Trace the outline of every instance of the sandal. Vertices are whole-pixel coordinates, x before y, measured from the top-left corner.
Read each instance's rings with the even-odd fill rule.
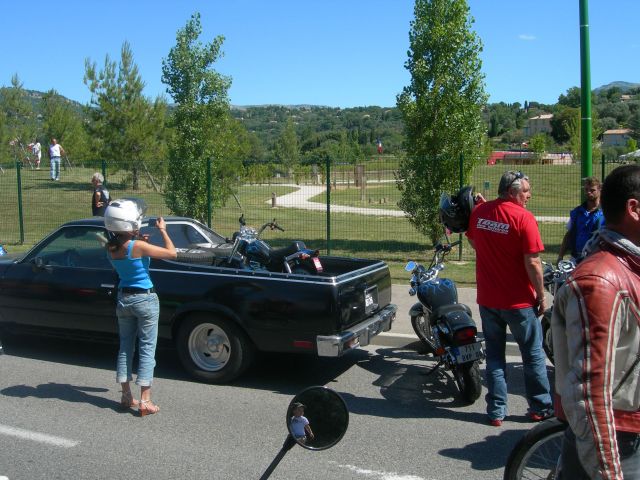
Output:
[[[127,391],[129,392],[122,392],[122,395],[120,403],[121,408],[126,409],[134,408],[135,407],[139,406],[139,401],[133,398],[131,391]]]
[[[139,403],[138,409],[140,416],[143,416],[157,413],[160,409],[159,406],[156,405],[151,402],[151,400],[141,400]]]

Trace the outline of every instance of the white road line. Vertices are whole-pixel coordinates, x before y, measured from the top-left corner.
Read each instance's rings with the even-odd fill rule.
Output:
[[[79,444],[80,442],[59,437],[13,427],[6,426],[0,424],[0,434],[2,434],[28,440],[44,443],[55,446],[65,448],[70,448]]]
[[[347,465],[339,464],[336,462],[330,461],[328,462],[341,468],[349,470],[359,475],[366,477],[373,478],[377,480],[427,480],[425,478],[413,475],[407,475],[390,472],[379,471],[362,468],[352,465]]]

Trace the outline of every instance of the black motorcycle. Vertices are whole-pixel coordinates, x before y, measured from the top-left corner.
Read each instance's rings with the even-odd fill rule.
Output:
[[[239,231],[235,232],[232,239],[233,246],[228,259],[228,264],[233,267],[246,269],[309,275],[316,275],[323,272],[323,267],[319,255],[319,250],[312,250],[307,248],[304,242],[297,240],[285,247],[277,249],[273,248],[260,237],[265,229],[285,231],[275,220],[266,223],[257,230],[246,225],[243,214],[239,219],[240,227]]]
[[[558,290],[566,281],[569,276],[576,267],[576,263],[572,260],[562,260],[558,262],[557,266],[543,261],[543,281],[545,289],[554,296]],[[553,346],[551,328],[551,323],[553,304],[544,313],[541,322],[543,334],[543,347],[546,354],[551,363],[554,364]]]
[[[437,364],[427,373],[431,373],[441,366],[452,372],[457,387],[466,402],[472,403],[480,397],[482,387],[479,364],[485,357],[482,341],[477,338],[477,328],[469,307],[458,302],[457,288],[453,280],[437,277],[444,268],[444,257],[462,242],[458,241],[453,243],[436,244],[432,261],[427,269],[411,260],[404,269],[412,274],[409,293],[412,296],[417,294],[419,301],[410,310],[411,323],[414,330],[424,345],[425,349],[437,359]]]

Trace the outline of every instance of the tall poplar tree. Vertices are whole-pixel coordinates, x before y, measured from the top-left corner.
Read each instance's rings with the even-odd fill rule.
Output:
[[[199,13],[194,13],[183,29],[177,31],[176,43],[162,63],[162,80],[167,86],[167,91],[172,97],[176,105],[173,113],[172,122],[175,134],[170,149],[170,155],[168,185],[165,197],[168,206],[175,214],[190,216],[204,221],[208,206],[206,192],[207,183],[206,162],[212,160],[213,205],[222,205],[234,190],[243,174],[242,159],[249,154],[249,141],[243,126],[231,117],[228,93],[232,80],[216,71],[212,66],[222,55],[223,36],[218,35],[209,43],[204,45],[198,41],[202,31]]]
[[[411,81],[397,97],[397,105],[401,112],[405,128],[405,143],[406,156],[401,163],[397,179],[402,196],[399,204],[416,228],[435,242],[443,231],[438,216],[438,205],[441,192],[452,192],[459,187],[459,164],[461,155],[464,159],[463,173],[466,181],[483,147],[486,135],[480,111],[487,100],[479,55],[482,50],[481,41],[471,28],[473,23],[466,0],[416,0],[409,35],[410,47],[405,65],[411,76]]]

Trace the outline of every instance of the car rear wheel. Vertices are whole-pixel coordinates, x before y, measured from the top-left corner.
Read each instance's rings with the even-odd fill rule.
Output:
[[[189,316],[180,326],[177,337],[177,346],[179,358],[187,371],[195,377],[209,383],[225,383],[233,380],[242,374],[251,364],[255,355],[255,347],[241,328],[231,321],[206,313],[197,313]]]

